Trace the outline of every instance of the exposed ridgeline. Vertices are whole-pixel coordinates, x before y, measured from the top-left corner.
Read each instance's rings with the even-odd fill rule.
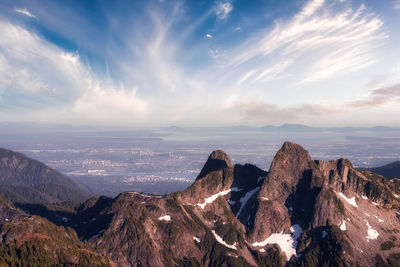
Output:
[[[37,216],[32,216],[14,206],[10,201],[0,195],[0,266],[118,266],[105,256],[100,255],[89,247],[79,239],[75,230],[68,227],[58,226],[44,218]]]
[[[387,178],[367,171],[357,171],[348,160],[342,159],[327,162],[312,160],[307,151],[297,144],[285,142],[276,155],[268,172],[249,164],[232,166],[229,158],[222,150],[215,151],[211,154],[196,181],[186,190],[162,197],[130,192],[122,193],[114,199],[103,197],[94,197],[84,202],[73,216],[65,219],[64,225],[73,228],[89,253],[97,252],[99,261],[108,260],[121,266],[351,266],[400,266],[400,260],[400,180]],[[13,224],[18,224],[22,219],[14,218],[8,222],[2,233],[7,233]],[[13,235],[9,235],[8,244],[14,239]],[[17,217],[26,215],[13,214]],[[74,239],[75,244],[82,245]]]
[[[53,169],[40,162],[30,158],[22,154],[8,150],[0,149],[0,194],[14,202],[33,203],[43,203],[45,204],[66,201],[73,201],[77,202],[86,200],[91,195],[85,189],[69,178]]]
[[[348,160],[342,159],[327,162],[312,160],[307,151],[297,144],[285,142],[276,155],[268,172],[249,164],[232,166],[228,156],[222,151],[215,151],[211,154],[196,181],[187,189],[164,197],[145,195],[133,192],[124,192],[114,199],[104,198],[92,198],[83,204],[76,219],[71,221],[70,225],[79,225],[78,234],[94,250],[123,266],[322,266],[374,266],[376,262],[398,266],[400,253],[400,215],[399,211],[400,179],[391,180],[367,171],[357,171]]]
[[[202,169],[196,180],[198,180],[202,178],[211,172],[214,171],[223,170],[221,169],[232,167],[232,165],[229,157],[224,151],[220,150],[214,150],[210,155],[208,159]]]

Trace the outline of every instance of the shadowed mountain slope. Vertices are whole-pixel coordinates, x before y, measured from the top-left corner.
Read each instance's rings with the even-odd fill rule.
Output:
[[[30,158],[22,154],[8,150],[0,149],[0,193],[14,202],[41,203],[52,203],[66,201],[82,201],[86,199],[90,196],[89,192],[75,182],[71,179],[40,162]]]
[[[383,166],[366,169],[368,170],[375,173],[382,175],[389,178],[400,178],[400,161],[396,161]]]

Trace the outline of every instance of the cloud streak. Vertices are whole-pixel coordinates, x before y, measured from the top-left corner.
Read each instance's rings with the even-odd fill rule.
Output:
[[[22,9],[16,8],[15,11],[16,12],[27,16],[31,18],[36,18],[34,19],[38,18],[29,11],[25,8]]]
[[[225,69],[232,70],[227,76],[237,77],[239,72],[251,65],[254,73],[248,81],[259,82],[269,81],[259,79],[265,71],[274,67],[271,62],[275,65],[286,66],[286,71],[292,65],[292,72],[287,71],[286,74],[297,78],[301,82],[313,82],[328,79],[339,73],[348,73],[363,69],[376,62],[376,56],[375,52],[378,47],[382,46],[383,42],[388,36],[383,29],[383,22],[379,17],[368,11],[364,5],[355,10],[350,8],[334,7],[340,10],[333,12],[330,6],[325,6],[325,0],[315,0],[309,2],[300,12],[287,21],[276,21],[273,28],[265,31],[263,35],[258,34],[243,44],[225,53]],[[288,65],[287,58],[292,59]]]
[[[400,104],[400,84],[396,84],[391,86],[369,90],[366,96],[357,98],[359,99],[353,100],[348,102],[347,105],[353,108],[368,108],[385,106],[391,104]]]
[[[379,88],[370,90],[363,96],[357,96],[345,101],[333,104],[327,103],[322,103],[294,105],[283,107],[276,105],[262,102],[258,100],[248,101],[234,101],[228,109],[232,112],[238,112],[242,121],[264,121],[266,120],[271,122],[294,121],[305,118],[328,117],[336,116],[358,110],[385,107],[392,104],[396,105],[400,104],[400,84],[395,84],[387,87]]]

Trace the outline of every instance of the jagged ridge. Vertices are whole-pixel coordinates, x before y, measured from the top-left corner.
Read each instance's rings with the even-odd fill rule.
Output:
[[[391,180],[367,171],[357,171],[348,160],[314,161],[306,150],[294,143],[285,142],[276,155],[268,172],[249,164],[232,166],[229,157],[222,151],[213,151],[196,181],[186,190],[162,197],[126,192],[113,199],[101,197],[92,198],[85,202],[76,213],[70,216],[64,225],[73,227],[88,247],[122,266],[284,266],[351,266],[360,265],[373,266],[377,262],[397,266],[400,250],[399,211],[400,179]]]

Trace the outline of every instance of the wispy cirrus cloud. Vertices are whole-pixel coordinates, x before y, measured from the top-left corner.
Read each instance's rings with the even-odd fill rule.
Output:
[[[227,19],[229,15],[233,9],[233,6],[231,2],[229,1],[227,2],[221,2],[217,4],[216,9],[216,15],[218,19],[223,20]]]
[[[15,8],[15,12],[25,15],[29,17],[37,19],[35,18],[38,18],[29,11],[25,8]]]
[[[225,53],[226,63],[223,67],[231,71],[230,75],[237,77],[243,77],[239,73],[251,65],[254,72],[252,77],[248,77],[247,82],[264,82],[269,80],[258,79],[265,71],[276,65],[286,67],[281,69],[284,77],[288,75],[295,77],[301,82],[312,82],[329,79],[337,74],[353,72],[367,67],[376,62],[376,52],[388,36],[383,27],[383,20],[362,5],[354,11],[351,7],[345,7],[345,3],[336,3],[342,5],[334,8],[323,0],[312,0],[290,19],[286,21],[276,20],[274,28],[266,30],[263,34],[258,34],[243,44]],[[287,58],[292,59],[288,65]]]
[[[358,6],[350,1],[338,1],[310,0],[294,13],[286,13],[284,18],[276,18],[272,24],[269,19],[239,24],[240,19],[227,19],[234,15],[232,1],[220,1],[215,4],[199,5],[203,10],[193,18],[186,1],[166,1],[140,5],[140,16],[127,19],[105,12],[107,19],[96,18],[102,25],[100,30],[92,21],[70,7],[68,13],[54,5],[55,12],[48,12],[43,8],[32,8],[42,24],[53,25],[50,30],[58,33],[75,44],[85,44],[81,51],[68,51],[28,29],[27,20],[18,24],[19,17],[12,22],[0,21],[0,92],[10,108],[13,103],[38,112],[50,105],[62,105],[65,117],[96,122],[103,120],[117,123],[154,121],[156,123],[168,121],[185,122],[202,121],[206,123],[221,122],[227,124],[237,122],[238,118],[245,122],[278,122],[327,116],[338,112],[365,109],[370,106],[382,107],[392,102],[381,93],[369,91],[363,94],[366,77],[360,82],[356,91],[349,90],[349,95],[332,92],[332,83],[378,63],[377,51],[384,45],[388,37],[382,17],[363,5]],[[104,59],[106,63],[106,75],[97,72],[96,66]],[[92,53],[85,57],[85,49]],[[96,58],[92,62],[87,57]],[[13,5],[10,10],[15,14]]]

